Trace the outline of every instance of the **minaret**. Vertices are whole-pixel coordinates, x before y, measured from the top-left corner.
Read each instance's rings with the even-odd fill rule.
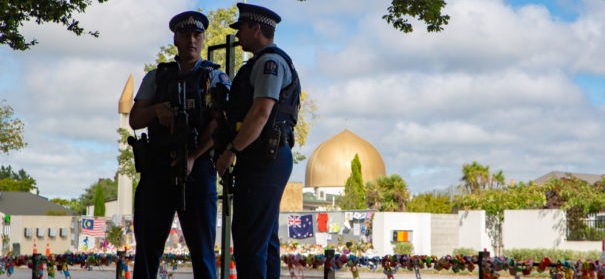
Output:
[[[133,215],[133,181],[128,175],[122,174],[118,174],[118,212],[120,216],[127,219],[131,219]],[[124,129],[130,132],[133,132],[129,124],[129,114],[133,104],[133,96],[134,92],[133,87],[133,77],[131,73],[128,79],[119,100],[118,109],[120,117],[120,128]],[[119,149],[122,150],[128,147],[126,143],[120,143]]]

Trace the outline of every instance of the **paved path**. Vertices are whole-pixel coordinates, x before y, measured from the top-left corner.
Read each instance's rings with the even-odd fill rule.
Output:
[[[70,269],[72,279],[84,279],[115,278],[115,268],[110,266],[101,268],[95,267],[93,271],[87,271],[74,268]],[[438,274],[433,272],[425,271],[425,273],[421,272],[421,279],[474,279],[479,277],[476,272],[470,275],[448,273]],[[8,278],[12,279],[32,279],[31,269],[21,267],[16,269],[14,274],[9,278],[6,274],[0,275],[0,279]],[[190,268],[179,268],[174,274],[174,279],[192,279],[193,277]],[[385,275],[379,272],[360,272],[360,279],[386,279]],[[319,279],[323,278],[323,271],[305,270],[304,275],[304,279]],[[395,279],[416,279],[415,273],[407,271],[400,272],[395,275]],[[340,279],[353,278],[350,272],[346,271],[337,271],[335,278]],[[282,274],[281,278],[286,279],[291,278],[287,270],[282,270]],[[63,273],[56,272],[55,279],[64,279]],[[514,278],[512,277],[504,277],[509,274],[502,274],[501,278]],[[45,271],[45,279],[48,278]],[[301,279],[301,276],[296,279]]]

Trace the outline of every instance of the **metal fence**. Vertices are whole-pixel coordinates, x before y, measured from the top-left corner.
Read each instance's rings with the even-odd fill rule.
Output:
[[[568,219],[567,225],[566,236],[567,240],[572,241],[599,241],[605,238],[605,216],[601,215],[596,216],[590,216],[584,219],[573,221]]]

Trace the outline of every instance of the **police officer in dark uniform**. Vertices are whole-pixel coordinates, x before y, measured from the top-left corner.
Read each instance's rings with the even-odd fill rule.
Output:
[[[278,221],[281,197],[292,170],[293,162],[291,148],[294,143],[293,128],[297,121],[300,98],[300,85],[297,73],[289,56],[273,43],[275,28],[282,18],[274,12],[263,7],[238,2],[239,18],[230,27],[238,30],[236,36],[244,51],[253,52],[254,56],[241,67],[234,79],[227,107],[227,117],[236,134],[217,161],[217,170],[221,175],[235,162],[234,173],[235,181],[233,209],[232,233],[238,278],[280,278],[280,263],[278,231],[279,226]]]
[[[179,50],[174,62],[159,64],[157,69],[149,72],[143,79],[130,114],[130,124],[133,129],[147,128],[149,135],[147,146],[146,160],[136,163],[144,166],[139,184],[136,190],[134,206],[134,228],[137,245],[133,278],[156,278],[166,239],[170,231],[175,212],[177,211],[186,242],[189,249],[195,278],[216,278],[216,267],[214,247],[215,243],[217,205],[216,178],[216,170],[208,154],[213,145],[212,134],[216,126],[216,120],[212,118],[206,103],[206,96],[213,87],[220,86],[230,87],[230,81],[227,75],[218,70],[219,65],[201,59],[200,54],[204,46],[205,32],[209,23],[206,16],[196,11],[188,11],[174,16],[169,23],[170,30],[174,32],[174,44]]]

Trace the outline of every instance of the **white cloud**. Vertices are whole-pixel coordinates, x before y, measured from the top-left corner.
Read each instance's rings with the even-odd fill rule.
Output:
[[[603,63],[605,1],[599,0],[574,1],[580,17],[574,22],[563,21],[539,4],[512,9],[501,0],[451,0],[445,8],[452,19],[442,33],[426,33],[422,24],[414,23],[415,33],[404,34],[388,25],[382,18],[390,1],[269,1],[257,4],[270,6],[283,16],[280,25],[277,40],[293,58],[299,68],[304,88],[317,103],[319,117],[302,152],[309,156],[319,144],[346,128],[374,144],[384,157],[388,174],[399,173],[415,193],[458,184],[463,164],[477,161],[495,170],[503,170],[508,179],[523,181],[536,178],[552,170],[604,173],[601,159],[605,156],[602,140],[605,136],[605,106],[596,107],[573,81],[576,73],[605,74]],[[60,27],[50,25],[25,27],[24,31],[41,42],[30,51],[23,53],[0,49],[0,64],[10,66],[13,70],[0,73],[0,99],[6,98],[26,124],[27,148],[1,159],[16,168],[23,168],[36,179],[43,195],[74,197],[100,177],[112,177],[116,170],[117,100],[130,73],[134,75],[136,88],[143,74],[143,64],[152,62],[160,47],[173,41],[166,22],[178,11],[195,8],[191,1],[159,1],[122,0],[96,5],[79,18],[87,29],[101,31],[101,38],[77,37]],[[292,180],[304,181],[305,164],[295,166]]]
[[[7,64],[17,66],[18,79],[9,78],[11,73],[0,73],[0,80],[10,80],[16,82],[6,88],[0,86],[0,98],[5,98],[25,124],[25,139],[29,145],[23,150],[10,155],[3,163],[11,164],[16,169],[23,168],[38,181],[38,185],[43,195],[51,196],[76,197],[82,194],[81,190],[103,177],[113,177],[117,167],[117,129],[119,125],[117,110],[118,99],[130,74],[134,75],[137,85],[142,77],[144,64],[153,62],[160,46],[172,43],[172,35],[167,25],[171,17],[182,10],[195,9],[191,1],[150,1],[124,0],[92,5],[84,14],[75,16],[87,30],[98,30],[102,35],[98,38],[84,35],[79,37],[68,31],[62,26],[51,24],[39,25],[27,24],[22,30],[26,37],[38,39],[39,44],[24,52],[6,50]]]
[[[88,31],[100,31],[99,39],[86,35],[78,37],[71,32],[66,31],[62,25],[52,24],[39,25],[33,24],[28,24],[22,29],[27,38],[35,38],[40,42],[27,55],[42,53],[48,55],[73,57],[98,58],[120,60],[147,60],[157,53],[158,45],[172,43],[172,34],[168,28],[168,20],[177,13],[187,9],[193,9],[193,2],[186,0],[172,1],[168,2],[157,0],[144,1],[134,0],[124,0],[120,1],[108,1],[102,4],[96,3],[88,8],[85,13],[74,16],[80,20],[80,25]]]
[[[427,33],[416,26],[415,33],[405,35],[387,25],[380,17],[368,14],[360,20],[365,23],[351,33],[356,35],[344,42],[342,49],[323,50],[319,53],[317,66],[322,78],[308,90],[316,100],[321,118],[310,135],[309,145],[317,144],[346,127],[374,144],[385,158],[388,173],[400,173],[415,192],[459,183],[462,164],[476,161],[504,171],[508,178],[526,181],[555,170],[603,173],[603,166],[598,161],[605,150],[599,143],[605,135],[605,127],[602,123],[603,111],[590,103],[586,95],[573,81],[574,73],[599,72],[599,59],[595,58],[603,47],[597,27],[603,24],[590,14],[605,15],[605,10],[595,6],[588,15],[582,13],[577,22],[562,22],[541,5],[529,5],[516,10],[496,0],[448,1],[447,11],[453,18],[443,33]]]

